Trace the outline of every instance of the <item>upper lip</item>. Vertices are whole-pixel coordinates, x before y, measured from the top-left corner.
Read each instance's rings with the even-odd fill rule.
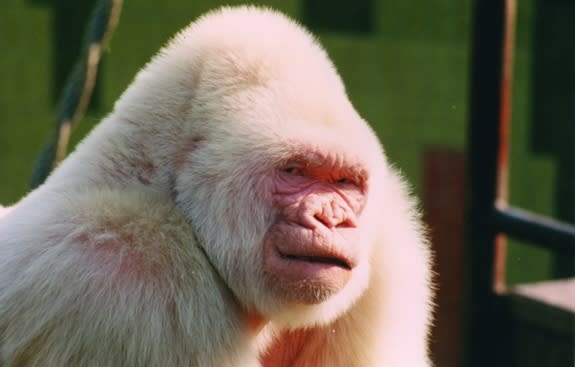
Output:
[[[275,240],[274,246],[280,257],[290,260],[303,261],[318,263],[332,264],[347,269],[353,269],[356,265],[356,261],[352,247],[356,244],[350,243],[350,239],[344,238],[340,232],[347,229],[310,229],[299,225],[289,224],[283,224],[290,227],[288,231],[282,231],[283,235]]]

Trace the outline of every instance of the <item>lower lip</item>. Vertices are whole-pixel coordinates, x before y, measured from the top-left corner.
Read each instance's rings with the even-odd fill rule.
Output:
[[[303,262],[307,262],[311,264],[320,264],[331,266],[339,267],[345,270],[350,270],[349,266],[345,264],[343,260],[332,259],[325,257],[303,256],[287,255],[282,253],[278,251],[279,256],[283,259],[289,261]]]
[[[268,260],[267,267],[273,273],[284,281],[291,282],[309,282],[324,285],[328,287],[340,289],[346,284],[351,274],[351,269],[343,267],[335,263],[310,261],[303,259],[290,257],[283,255],[277,250]]]

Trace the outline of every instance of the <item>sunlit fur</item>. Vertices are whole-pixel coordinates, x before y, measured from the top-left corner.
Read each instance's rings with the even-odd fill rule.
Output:
[[[11,209],[10,207],[6,207],[0,206],[0,218],[1,218],[6,215],[11,211]]]
[[[429,256],[417,213],[401,179],[387,162],[375,135],[350,104],[341,81],[322,48],[304,29],[276,12],[256,7],[225,8],[205,15],[182,31],[142,70],[116,104],[114,109],[40,187],[17,204],[0,220],[0,365],[5,366],[260,366],[428,366],[426,342],[430,317]],[[316,305],[295,305],[282,300],[267,289],[261,256],[263,238],[277,211],[270,204],[270,172],[295,153],[318,151],[340,160],[359,163],[369,172],[367,202],[358,223],[361,234],[359,263],[346,286],[327,301]],[[250,315],[261,315],[262,323],[250,328]]]

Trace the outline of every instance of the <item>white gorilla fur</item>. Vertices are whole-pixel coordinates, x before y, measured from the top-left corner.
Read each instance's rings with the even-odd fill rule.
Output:
[[[306,31],[282,15],[264,8],[223,8],[202,17],[178,34],[137,76],[112,111],[42,185],[9,210],[0,222],[0,366],[275,366],[428,366],[427,347],[431,293],[428,249],[418,215],[401,179],[386,161],[377,139],[349,102],[341,80],[324,51]],[[357,161],[368,171],[366,204],[357,223],[361,234],[358,263],[345,287],[320,304],[296,304],[276,296],[264,281],[261,242],[274,216],[263,178],[272,165],[301,149],[311,148],[346,160]]]
[[[0,205],[0,218],[1,218],[6,215],[11,211],[11,208],[9,207],[4,207]]]

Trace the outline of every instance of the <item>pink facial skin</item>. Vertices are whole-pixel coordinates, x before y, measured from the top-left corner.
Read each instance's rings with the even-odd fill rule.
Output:
[[[363,208],[365,196],[365,180],[360,170],[354,167],[337,167],[328,164],[314,165],[299,159],[289,163],[277,172],[274,178],[273,206],[279,210],[277,220],[267,233],[264,243],[264,258],[265,270],[270,277],[272,284],[282,298],[295,303],[310,304],[320,303],[343,288],[347,283],[358,261],[359,253],[359,231],[357,227],[357,218]]]

